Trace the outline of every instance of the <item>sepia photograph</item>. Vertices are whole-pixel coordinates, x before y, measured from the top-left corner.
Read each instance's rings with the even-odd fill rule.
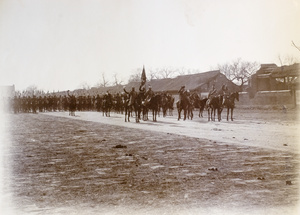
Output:
[[[300,0],[25,0],[0,0],[0,215],[163,215],[300,215]]]

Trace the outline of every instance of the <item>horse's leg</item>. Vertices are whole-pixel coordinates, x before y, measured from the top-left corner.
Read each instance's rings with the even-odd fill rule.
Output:
[[[136,120],[137,123],[139,123],[139,111],[137,110],[135,110]]]
[[[208,114],[208,121],[210,121],[210,108],[209,107],[207,108]]]
[[[229,107],[227,107],[227,122],[229,119]]]
[[[131,107],[128,107],[127,110],[127,121],[130,122],[130,118],[131,112],[132,112]]]
[[[231,108],[231,121],[233,121],[233,108]]]

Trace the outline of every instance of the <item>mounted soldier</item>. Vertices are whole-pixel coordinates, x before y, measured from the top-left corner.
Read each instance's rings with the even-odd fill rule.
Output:
[[[129,95],[129,99],[128,97],[129,101],[129,105],[133,105],[137,96],[137,92],[135,91],[135,87],[132,87],[131,91],[130,92],[126,91],[125,87],[124,85],[123,89],[126,94]]]
[[[154,91],[153,93],[152,88],[150,85],[149,87],[145,94],[145,100],[147,100],[147,101],[151,99],[154,95]]]
[[[226,84],[223,84],[221,89],[220,89],[218,93],[222,99],[222,105],[224,105],[225,100],[229,95],[230,94],[228,88]]]
[[[186,92],[184,84],[183,87],[182,85],[178,92],[179,94],[179,100],[182,101],[185,93]]]
[[[207,104],[211,104],[210,103],[213,97],[214,98],[217,94],[217,92],[215,88],[215,85],[212,85],[212,89],[209,91],[208,96]]]

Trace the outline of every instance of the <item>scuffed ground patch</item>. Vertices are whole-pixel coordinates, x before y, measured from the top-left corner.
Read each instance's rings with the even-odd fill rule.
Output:
[[[248,211],[256,210],[263,212],[268,209],[274,211],[281,212],[280,208],[294,208],[299,201],[299,159],[298,155],[290,152],[258,148],[254,147],[221,144],[211,141],[183,136],[102,124],[44,115],[21,114],[11,116],[11,125],[9,129],[12,136],[9,153],[6,157],[11,172],[10,179],[12,187],[11,191],[14,204],[20,213],[47,214],[82,214],[82,210],[92,214],[100,212],[113,214],[114,208],[117,214],[131,214],[138,211],[150,212],[161,209],[165,212],[188,211],[196,213],[200,207],[203,213],[242,209]],[[286,181],[291,181],[291,185],[287,185]]]

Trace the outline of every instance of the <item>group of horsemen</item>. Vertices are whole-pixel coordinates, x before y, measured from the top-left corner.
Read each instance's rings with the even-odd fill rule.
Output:
[[[222,105],[224,105],[225,100],[229,95],[230,93],[228,88],[226,84],[223,84],[220,90],[217,91],[216,87],[215,89],[215,85],[212,85],[212,89],[209,91],[206,104],[209,105],[214,97],[218,96],[222,98]],[[179,97],[180,101],[181,101],[186,98],[189,98],[190,96],[190,91],[185,89],[185,86],[182,86],[178,92],[179,93]]]
[[[54,94],[53,98],[50,96],[42,98],[41,97],[37,98],[33,97],[31,98],[27,97],[23,98],[15,98],[13,103],[15,113],[18,112],[22,112],[24,111],[19,111],[21,104],[25,105],[24,112],[30,112],[29,109],[28,104],[36,104],[37,108],[33,105],[32,112],[36,112],[36,108],[39,112],[60,110],[64,111],[71,108],[66,104],[70,103],[71,99],[76,100],[73,109],[73,111],[84,111],[95,110],[100,111],[100,103],[103,103],[101,99],[110,98],[111,100],[115,100],[115,103],[119,103],[117,101],[122,97],[123,102],[130,106],[136,101],[137,97],[142,98],[143,105],[147,105],[150,101],[157,93],[153,91],[150,85],[146,91],[145,84],[141,84],[138,91],[136,91],[134,86],[129,92],[125,89],[125,85],[123,89],[124,93],[115,95],[111,95],[108,91],[100,100],[100,98],[99,95],[91,97],[87,95],[86,102],[80,102],[85,101],[82,96],[74,98],[74,95],[70,95],[61,97],[56,97]],[[213,84],[211,91],[210,89],[206,103],[206,106],[209,105],[213,98],[217,96],[222,97],[222,104],[224,104],[225,99],[230,93],[228,89],[227,85],[224,84],[218,92]],[[191,98],[191,92],[184,87],[186,86],[182,86],[178,91],[179,95],[179,102],[187,98]],[[174,98],[169,93],[165,92],[159,92],[163,99],[169,98],[173,99],[173,103],[168,106],[170,110],[173,106],[174,102]],[[57,108],[57,105],[48,106],[53,103],[54,104],[59,104]],[[49,105],[44,107],[40,104]],[[121,110],[116,112],[123,112]],[[82,104],[86,104],[86,106]]]

